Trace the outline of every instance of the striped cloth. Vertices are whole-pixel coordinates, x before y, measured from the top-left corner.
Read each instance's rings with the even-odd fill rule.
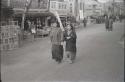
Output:
[[[52,27],[50,34],[51,43],[57,45],[61,45],[61,43],[63,40],[63,33],[61,29],[60,28]]]

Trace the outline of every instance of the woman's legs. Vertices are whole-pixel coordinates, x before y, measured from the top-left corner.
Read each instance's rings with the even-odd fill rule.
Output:
[[[67,51],[67,54],[66,52],[67,57],[70,61],[70,63],[74,63],[74,61],[76,57],[76,52],[73,52]]]
[[[106,27],[106,31],[109,31],[109,27],[107,25]]]
[[[68,61],[68,63],[71,59],[71,52],[70,51],[66,51],[66,61]]]
[[[72,63],[73,63],[76,57],[76,52],[71,52],[71,59]]]

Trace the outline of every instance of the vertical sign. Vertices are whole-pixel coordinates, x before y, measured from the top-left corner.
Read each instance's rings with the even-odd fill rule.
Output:
[[[48,9],[49,1],[50,0],[38,0],[38,8],[43,9]],[[35,1],[34,0],[34,2],[35,2]]]

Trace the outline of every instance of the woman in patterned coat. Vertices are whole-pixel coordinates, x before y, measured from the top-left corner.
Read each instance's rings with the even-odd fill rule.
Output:
[[[77,52],[76,46],[76,42],[77,36],[73,26],[70,24],[67,25],[67,30],[65,34],[66,48],[67,59],[68,57],[70,60],[71,65],[74,61],[76,57],[76,50]]]
[[[61,62],[63,58],[63,33],[60,27],[57,26],[57,22],[54,20],[53,22],[52,20],[51,28],[52,28],[50,33],[50,37],[52,45],[52,60],[53,58],[56,62],[61,63]]]

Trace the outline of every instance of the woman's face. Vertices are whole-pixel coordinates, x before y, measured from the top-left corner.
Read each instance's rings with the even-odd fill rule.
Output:
[[[57,23],[53,23],[52,25],[53,27],[57,27]]]
[[[71,26],[69,25],[67,25],[67,29],[70,30],[71,30]]]

